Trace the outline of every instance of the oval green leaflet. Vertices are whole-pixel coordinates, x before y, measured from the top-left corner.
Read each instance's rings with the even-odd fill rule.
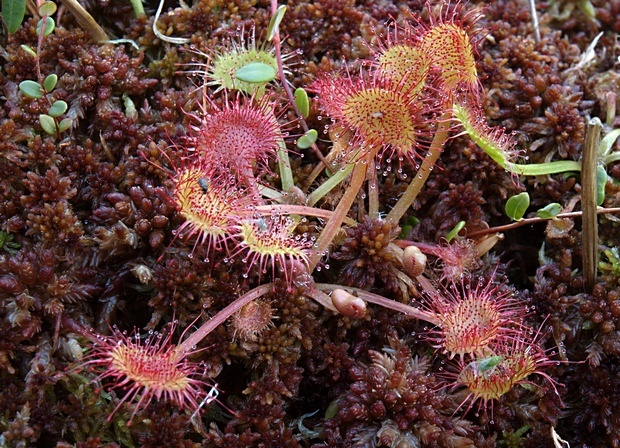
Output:
[[[551,219],[558,215],[562,210],[562,206],[558,203],[551,203],[536,211],[536,213],[539,218],[547,219]]]
[[[66,102],[62,100],[56,100],[52,105],[48,111],[48,115],[52,117],[57,118],[59,117],[66,112],[68,106]]]
[[[306,149],[312,146],[316,141],[318,137],[318,132],[314,129],[310,129],[309,131],[302,136],[297,140],[297,147],[301,149]]]
[[[530,204],[530,200],[528,192],[523,192],[519,194],[514,196],[513,196],[506,201],[505,210],[507,216],[516,221],[521,220]]]
[[[22,94],[30,98],[38,99],[43,97],[44,91],[42,87],[38,82],[30,80],[24,80],[19,84],[19,88]]]
[[[241,81],[251,83],[268,83],[275,79],[276,75],[275,69],[270,65],[260,62],[252,62],[240,68],[235,72],[234,77]]]
[[[302,88],[296,88],[294,95],[296,104],[303,118],[307,118],[309,114],[310,104],[308,96],[306,91]]]
[[[47,133],[51,135],[56,135],[57,129],[56,123],[53,117],[50,116],[46,114],[41,114],[39,117],[41,128]]]

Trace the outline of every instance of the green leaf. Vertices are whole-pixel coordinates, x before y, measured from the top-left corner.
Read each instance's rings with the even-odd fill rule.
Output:
[[[45,79],[43,85],[43,87],[47,93],[51,92],[54,89],[57,84],[57,82],[58,78],[56,74],[49,74]]]
[[[597,207],[603,204],[605,197],[605,190],[608,177],[607,173],[604,167],[598,164],[596,171],[597,195]]]
[[[52,15],[56,12],[57,8],[56,4],[54,2],[50,1],[46,1],[40,6],[38,11],[40,16],[48,16],[48,17]]]
[[[50,116],[45,114],[41,114],[39,117],[41,126],[43,130],[47,133],[51,135],[56,135],[57,129],[56,123],[53,117]]]
[[[234,74],[235,78],[240,80],[240,81],[252,83],[267,83],[275,79],[276,75],[275,69],[270,65],[259,62],[252,62],[238,69]]]
[[[26,0],[2,0],[2,16],[6,23],[9,34],[14,34],[18,30],[22,23],[25,14],[26,6]]]
[[[325,420],[327,420],[333,417],[338,413],[339,407],[339,401],[340,400],[336,399],[329,403],[329,404],[325,412]]]
[[[65,113],[68,107],[67,103],[65,101],[59,100],[54,102],[48,111],[48,115],[52,117],[56,118],[60,116]]]
[[[23,94],[28,97],[37,99],[43,97],[44,91],[40,84],[34,81],[30,80],[26,80],[19,83],[19,88],[22,93]]]
[[[521,220],[526,211],[529,206],[530,202],[529,194],[525,192],[520,193],[520,194],[513,196],[506,201],[505,210],[507,216],[516,221]]]
[[[43,22],[45,19],[45,27],[43,31],[43,36],[48,36],[54,31],[55,27],[55,22],[53,18],[49,17],[44,17],[37,23],[36,32],[37,36],[39,36],[40,35]]]
[[[67,130],[72,124],[73,120],[68,118],[65,118],[58,123],[58,131],[61,133]]]
[[[551,219],[558,215],[562,210],[562,206],[558,203],[551,203],[536,211],[537,216],[543,219]]]
[[[464,221],[459,221],[454,227],[446,236],[446,240],[449,242],[451,241],[457,236],[461,229],[465,228],[466,222]]]
[[[27,45],[22,44],[20,47],[29,54],[35,58],[37,58],[37,53],[32,48]]]
[[[597,150],[598,156],[603,158],[609,154],[613,145],[620,135],[620,129],[614,129],[606,135],[601,141]]]
[[[275,34],[278,29],[287,8],[285,5],[280,5],[277,9],[275,13],[271,18],[268,26],[267,33],[267,40],[269,41],[273,40]]]
[[[310,130],[297,140],[297,147],[301,149],[306,149],[312,146],[316,141],[318,136],[318,132],[314,129],[310,129]]]
[[[303,117],[307,118],[309,114],[309,109],[310,105],[308,96],[306,91],[302,88],[297,88],[294,94],[296,104]]]

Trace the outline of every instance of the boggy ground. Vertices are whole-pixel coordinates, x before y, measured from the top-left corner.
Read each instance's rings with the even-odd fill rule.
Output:
[[[102,1],[82,4],[116,43],[96,44],[68,10],[55,13],[56,29],[37,46],[36,19],[29,16],[14,35],[2,35],[0,82],[0,388],[0,445],[12,447],[203,447],[497,446],[550,447],[561,438],[575,447],[620,447],[620,303],[617,217],[599,216],[600,264],[594,288],[588,293],[582,271],[583,246],[580,218],[536,224],[502,232],[503,238],[472,256],[471,248],[483,240],[466,238],[475,231],[510,223],[503,210],[508,198],[526,190],[531,198],[530,212],[557,202],[567,211],[580,211],[581,178],[575,173],[520,177],[507,173],[456,128],[417,200],[398,226],[367,217],[365,197],[360,193],[348,215],[360,223],[338,236],[312,277],[303,281],[247,266],[249,259],[194,246],[196,238],[174,238],[186,218],[175,201],[174,173],[189,155],[186,147],[203,110],[198,70],[255,27],[258,42],[264,41],[271,12],[269,1],[200,1],[174,9],[168,3],[157,27],[165,34],[190,39],[181,45],[164,42],[151,31],[156,3],[145,4],[147,14],[135,19],[130,3]],[[614,113],[617,108],[620,1],[539,1],[540,42],[536,43],[528,5],[521,1],[491,1],[471,29],[477,41],[476,67],[484,93],[480,100],[487,122],[513,135],[522,159],[530,163],[581,159],[587,118],[601,117],[605,134],[620,124]],[[354,287],[427,309],[434,298],[428,287],[407,280],[389,242],[410,241],[432,245],[423,276],[442,294],[485,287],[510,301],[526,324],[545,357],[536,372],[495,399],[473,404],[455,372],[469,368],[485,379],[501,371],[507,356],[485,353],[480,361],[464,365],[443,353],[434,325],[370,303],[362,317],[326,309],[311,298],[312,281]],[[175,342],[185,327],[200,324],[252,288],[269,283],[274,274],[274,287],[244,312],[221,324],[201,342],[191,360],[204,387],[217,382],[220,396],[197,413],[161,399],[138,408],[129,400],[112,415],[124,394],[96,371],[76,368],[93,344],[84,329],[103,335],[135,329],[146,337],[177,319]],[[433,14],[423,2],[326,0],[290,2],[280,26],[290,85],[309,88],[318,75],[346,66],[353,75],[372,54],[374,42],[387,31],[386,21],[406,22],[414,13],[426,23]],[[269,86],[279,121],[287,131],[294,184],[304,190],[318,160],[313,150],[296,148],[295,139],[303,133],[277,81]],[[377,176],[378,212],[385,217],[416,174],[415,162],[383,161]],[[319,131],[317,147],[327,155],[336,131],[314,102],[306,123]],[[611,162],[602,207],[619,206],[620,163]],[[277,190],[281,186],[273,156],[252,167],[261,183]],[[58,76],[56,85],[36,99],[19,90],[21,81],[42,79],[51,74]],[[308,217],[294,230],[309,241],[318,236],[326,219]],[[346,181],[317,202],[317,208],[333,211],[346,190]],[[68,104],[48,134],[41,118],[58,99]],[[216,106],[240,99],[211,85],[207,91]],[[456,275],[438,248],[449,248],[465,268]],[[462,220],[466,229],[449,246],[444,237]],[[583,55],[600,32],[592,60]],[[68,129],[59,129],[62,118],[73,120]]]

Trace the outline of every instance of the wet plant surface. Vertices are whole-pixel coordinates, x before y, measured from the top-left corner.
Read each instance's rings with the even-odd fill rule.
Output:
[[[289,0],[285,11],[267,0],[199,0],[176,8],[166,4],[153,32],[156,3],[145,3],[146,14],[136,17],[131,4],[114,0],[82,3],[102,29],[82,28],[68,6],[31,5],[20,28],[0,39],[0,447],[548,447],[567,442],[574,447],[620,447],[620,245],[617,129],[620,0],[538,2],[539,41],[526,2],[502,0],[483,5],[412,1]],[[602,121],[596,186],[584,184],[582,160],[589,121],[597,116]],[[598,190],[598,244],[584,244],[580,213],[583,190]],[[591,286],[582,265],[590,250],[596,252],[596,273]]]

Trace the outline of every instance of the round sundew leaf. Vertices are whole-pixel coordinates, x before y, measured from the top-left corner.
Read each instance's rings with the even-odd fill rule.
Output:
[[[68,118],[65,118],[58,123],[58,131],[62,133],[63,132],[69,128],[72,124],[73,120]]]
[[[561,205],[558,203],[551,203],[536,211],[537,216],[544,219],[552,219],[560,213],[562,209]]]
[[[42,97],[44,92],[40,84],[34,81],[30,80],[25,80],[20,83],[19,86],[20,91],[26,96],[30,98],[34,98],[37,99]]]
[[[271,82],[276,76],[276,72],[274,68],[267,64],[259,62],[252,62],[240,68],[235,72],[234,77],[239,80],[245,82],[258,84]]]
[[[40,6],[38,11],[41,16],[48,16],[48,17],[52,15],[56,12],[57,8],[57,6],[54,2],[50,1],[46,1]]]
[[[459,221],[453,228],[446,236],[446,240],[449,242],[457,236],[461,229],[465,228],[466,222],[464,221]]]
[[[315,129],[311,129],[301,137],[298,139],[297,143],[297,147],[301,149],[306,149],[312,146],[316,141],[318,137],[318,133]]]
[[[513,196],[506,201],[505,210],[507,216],[516,221],[521,220],[526,211],[529,206],[530,202],[530,198],[528,192],[523,192],[519,194],[514,196]]]
[[[59,100],[54,102],[48,111],[48,115],[52,116],[52,117],[56,118],[60,116],[65,113],[68,107],[67,103],[65,101]]]
[[[284,5],[280,5],[277,9],[275,13],[271,18],[268,26],[267,33],[267,40],[269,41],[273,40],[276,32],[279,28],[279,26],[286,11],[287,7]]]
[[[58,76],[55,74],[49,74],[45,79],[43,83],[43,87],[46,92],[50,92],[55,88],[57,84]]]
[[[306,91],[302,88],[297,88],[294,94],[296,104],[303,117],[307,118],[309,114],[309,110],[310,104],[308,96]]]
[[[56,123],[53,117],[50,116],[46,114],[41,114],[39,117],[41,126],[45,132],[51,135],[56,135],[57,130]]]
[[[49,17],[44,17],[43,19],[39,20],[38,24],[37,22],[36,33],[38,35],[40,35],[43,22],[45,19],[45,27],[43,30],[43,34],[44,36],[48,36],[54,31],[55,27],[55,22],[53,18]]]

